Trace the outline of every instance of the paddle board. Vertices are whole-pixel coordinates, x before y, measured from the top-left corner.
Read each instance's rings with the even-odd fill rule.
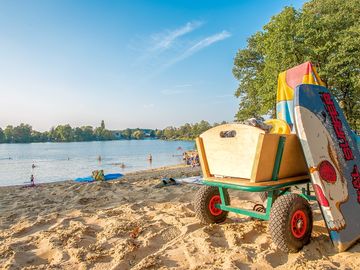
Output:
[[[348,248],[360,238],[360,155],[355,138],[347,122],[341,109],[329,90],[322,86],[302,84],[296,88],[294,100],[294,117],[296,130],[301,142],[311,177],[312,184],[331,238],[334,245],[339,251],[343,251]]]

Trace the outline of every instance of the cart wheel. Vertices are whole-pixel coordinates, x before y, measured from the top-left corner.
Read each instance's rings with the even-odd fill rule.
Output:
[[[196,195],[194,205],[196,217],[204,224],[217,223],[224,222],[228,214],[228,211],[224,211],[220,209],[215,207],[215,205],[221,203],[221,200],[218,188],[210,186],[202,186],[198,191]],[[224,194],[226,198],[228,203],[230,203],[229,195],[226,189],[224,189]]]
[[[296,194],[289,194],[278,197],[273,206],[270,215],[269,228],[272,239],[279,249],[285,252],[296,252],[309,242],[310,240],[313,224],[313,220],[311,208],[308,202],[303,198]]]

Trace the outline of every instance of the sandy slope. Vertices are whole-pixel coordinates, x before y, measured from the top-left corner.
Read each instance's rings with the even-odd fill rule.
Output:
[[[267,232],[267,222],[252,220],[248,218],[230,214],[228,220],[223,224],[206,226],[200,225],[194,215],[192,201],[198,187],[184,184],[157,189],[153,188],[161,176],[172,176],[177,177],[198,174],[198,169],[186,168],[177,168],[131,174],[119,181],[108,183],[76,184],[71,181],[24,189],[17,187],[0,188],[0,269],[179,269],[270,269],[274,267],[281,269],[360,269],[360,244],[356,245],[348,251],[340,254],[335,253],[328,237],[319,211],[314,204],[315,222],[311,243],[298,253],[288,255],[277,250]],[[251,207],[258,197],[239,193],[232,199],[235,204]]]

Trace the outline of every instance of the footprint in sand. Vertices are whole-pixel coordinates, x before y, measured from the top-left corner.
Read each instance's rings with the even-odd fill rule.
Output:
[[[80,198],[78,201],[78,203],[82,205],[86,205],[96,201],[96,200],[95,198],[91,198],[83,197],[85,198]]]
[[[280,252],[275,252],[273,253],[267,254],[265,257],[266,261],[274,268],[287,263],[288,261],[288,254]]]

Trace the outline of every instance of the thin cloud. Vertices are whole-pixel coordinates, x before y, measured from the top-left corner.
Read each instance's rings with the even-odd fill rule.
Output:
[[[185,25],[177,29],[171,31],[167,31],[164,35],[164,33],[153,35],[153,39],[155,42],[154,47],[153,45],[152,50],[167,49],[171,47],[175,41],[177,39],[180,37],[185,35],[193,31],[203,25],[203,22],[195,21],[193,22],[189,22]]]
[[[155,105],[151,103],[152,104],[145,104],[144,107],[146,109],[150,109],[155,107]]]
[[[207,47],[215,43],[226,39],[230,37],[231,35],[232,34],[225,30],[221,32],[207,37],[201,40],[194,45],[189,48],[179,56],[175,58],[163,68],[167,68],[189,57]]]

